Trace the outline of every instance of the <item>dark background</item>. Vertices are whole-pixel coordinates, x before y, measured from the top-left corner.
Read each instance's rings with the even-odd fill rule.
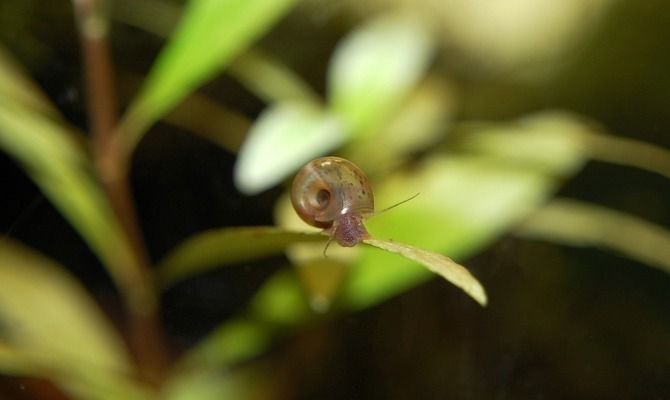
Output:
[[[297,332],[262,358],[282,371],[287,399],[405,399],[409,398],[506,399],[621,398],[670,399],[670,277],[659,270],[599,249],[577,249],[508,237],[499,240],[467,263],[490,293],[490,305],[482,310],[457,290],[447,290],[441,281],[428,283],[375,307]],[[462,85],[466,100],[459,119],[504,119],[547,108],[563,108],[591,117],[616,134],[670,147],[670,5],[660,1],[620,1],[571,65],[550,81],[528,87],[499,77],[476,78],[456,66],[445,66]],[[212,227],[272,224],[272,209],[281,187],[250,198],[238,193],[232,183],[233,154],[191,134],[161,123],[143,140],[133,162],[132,181],[137,206],[151,256],[155,260],[190,234]],[[70,122],[86,131],[82,70],[70,2],[4,0],[0,5],[0,41],[19,60]],[[11,159],[0,153],[0,230],[62,262],[82,281],[113,319],[118,318],[119,304],[112,283],[87,246]],[[264,279],[284,262],[280,258],[215,271],[180,284],[164,295],[162,309],[164,325],[175,356],[243,306]],[[667,179],[647,172],[593,161],[563,186],[559,195],[594,202],[644,218],[670,229],[670,184]],[[286,46],[287,61],[305,79],[323,93],[327,56],[348,27],[345,17],[307,21],[292,14],[263,41],[279,57]],[[113,50],[119,74],[145,74],[163,42],[153,35],[116,23],[113,34]],[[202,91],[253,120],[265,105],[224,73]],[[0,378],[0,398],[38,398],[20,389],[21,380]],[[502,87],[519,101],[482,101],[478,95],[496,93]]]

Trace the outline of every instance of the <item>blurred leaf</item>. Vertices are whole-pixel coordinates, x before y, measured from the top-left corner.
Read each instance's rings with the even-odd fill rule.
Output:
[[[282,253],[288,245],[300,241],[326,241],[325,237],[319,234],[312,234],[288,231],[281,229],[269,227],[241,227],[239,228],[226,228],[207,231],[196,235],[188,239],[177,247],[161,261],[158,267],[158,277],[163,286],[169,286],[177,281],[218,266],[252,260]]]
[[[531,115],[508,124],[492,123],[461,123],[456,130],[458,149],[484,151],[493,155],[530,163],[540,168],[570,172],[582,165],[586,157],[650,171],[670,178],[670,151],[653,144],[600,132],[601,128],[594,123],[572,114],[559,111],[547,111]],[[551,148],[552,153],[548,154],[537,149]]]
[[[115,0],[111,5],[111,17],[116,20],[132,26],[152,33],[158,36],[167,37],[178,23],[183,10],[180,4],[158,0]]]
[[[349,35],[339,44],[331,63],[328,79],[329,101],[334,112],[345,121],[348,132],[366,135],[374,133],[381,123],[391,116],[395,109],[404,99],[426,72],[432,53],[432,44],[426,31],[416,22],[400,16],[385,16],[368,22]]]
[[[228,73],[237,79],[254,94],[268,103],[283,101],[291,101],[302,102],[318,106],[322,104],[321,98],[304,80],[293,71],[273,58],[258,49],[247,51],[235,60],[230,66]]]
[[[271,395],[272,373],[259,368],[249,368],[239,369],[222,372],[216,371],[190,370],[179,371],[168,383],[161,394],[161,399],[170,400],[211,400],[232,399],[236,400],[267,399],[275,398]]]
[[[349,272],[349,263],[346,263],[330,254],[325,259],[323,255],[324,243],[319,244],[319,254],[313,258],[296,262],[295,257],[290,256],[293,251],[293,246],[286,252],[294,265],[296,273],[309,300],[310,307],[314,312],[324,313],[330,310],[332,303],[336,300]]]
[[[207,96],[196,93],[192,93],[171,112],[166,117],[166,122],[196,134],[226,149],[232,153],[237,153],[243,142],[251,125],[250,119],[242,114],[225,107]]]
[[[528,168],[539,169],[551,174],[567,175],[573,173],[584,164],[586,155],[584,143],[584,136],[592,133],[592,128],[577,117],[567,113],[554,111],[534,114],[509,123],[464,123],[459,126],[456,133],[461,138],[456,140],[461,150],[476,151],[523,165]]]
[[[313,314],[309,306],[307,297],[303,289],[298,283],[294,271],[285,269],[275,274],[271,279],[267,281],[254,297],[250,304],[250,311],[255,319],[281,326],[290,326],[304,321],[306,317]]]
[[[524,237],[547,240],[577,246],[598,246],[619,252],[633,259],[657,268],[670,274],[670,231],[639,218],[600,206],[566,199],[560,199],[553,201],[536,212],[520,228],[518,233]]]
[[[484,307],[487,302],[487,298],[484,289],[476,278],[472,276],[468,270],[444,255],[428,251],[405,244],[396,242],[374,239],[367,239],[364,242],[372,246],[401,255],[424,266],[429,270],[439,275],[464,291]]]
[[[617,137],[612,135],[592,132],[583,135],[584,149],[592,158],[613,163],[634,167],[657,173],[670,179],[670,151],[666,149],[653,144],[627,138]]]
[[[186,369],[197,368],[218,368],[231,366],[257,356],[267,349],[273,340],[284,331],[302,323],[313,314],[309,306],[307,298],[293,271],[284,269],[274,274],[256,293],[249,306],[246,313],[221,325],[185,355],[178,365]]]
[[[279,103],[264,112],[252,127],[250,132],[240,151],[235,170],[235,181],[239,190],[247,194],[254,194],[275,185],[302,166],[306,162],[327,152],[342,144],[345,138],[339,121],[319,108],[303,103]]]
[[[0,242],[0,281],[2,285],[0,297],[0,366],[8,373],[28,373],[53,379],[71,389],[97,391],[91,387],[113,386],[110,381],[118,382],[134,374],[134,369],[121,339],[115,335],[114,329],[80,285],[49,260],[6,239]],[[131,394],[139,390],[127,381],[127,387],[116,388],[116,395]]]
[[[0,98],[0,147],[17,160],[50,200],[76,229],[101,259],[121,289],[131,302],[138,300],[133,298],[135,291],[134,282],[138,282],[130,249],[99,185],[93,179],[92,167],[83,150],[76,141],[73,134],[67,128],[43,115],[31,111],[6,99]]]
[[[390,117],[387,124],[375,134],[350,143],[344,150],[348,158],[357,160],[357,165],[365,171],[368,176],[382,176],[412,160],[416,154],[429,149],[439,143],[450,129],[451,120],[454,116],[456,105],[456,89],[447,81],[435,75],[426,78],[411,92],[403,103],[401,112],[396,113]],[[378,151],[382,142],[384,151]]]
[[[228,366],[254,358],[267,349],[275,334],[275,327],[264,321],[255,320],[250,318],[239,317],[223,324],[187,353],[179,365],[187,368]]]
[[[268,54],[256,48],[247,50],[234,59],[228,68],[227,73],[239,80],[243,85],[258,97],[269,103],[284,100],[298,101],[320,105],[322,101],[319,95],[299,76],[293,71]],[[114,18],[135,27],[149,31],[161,37],[167,37],[177,23],[181,10],[178,5],[154,0],[117,0],[114,4]]]
[[[53,117],[57,116],[58,112],[30,78],[24,74],[21,68],[5,50],[1,45],[0,47],[0,100],[11,101],[21,105],[27,108],[35,110]]]
[[[128,146],[132,149],[151,125],[163,116],[189,93],[212,77],[250,44],[270,28],[297,0],[192,0],[186,10],[179,27],[159,56],[142,90],[131,106],[129,111],[122,123],[122,132],[128,142]]]

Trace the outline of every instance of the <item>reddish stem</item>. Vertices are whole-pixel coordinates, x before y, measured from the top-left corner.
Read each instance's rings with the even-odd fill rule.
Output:
[[[123,152],[123,147],[115,130],[118,119],[118,113],[113,70],[108,41],[108,24],[103,2],[98,0],[72,0],[78,19],[86,80],[87,98],[95,167],[111,206],[131,245],[134,265],[123,267],[137,269],[137,282],[133,282],[133,298],[141,300],[141,304],[128,304],[129,318],[130,344],[144,378],[151,383],[158,383],[165,367],[165,347],[157,312],[157,297],[141,232],[138,222],[128,179],[128,157]]]

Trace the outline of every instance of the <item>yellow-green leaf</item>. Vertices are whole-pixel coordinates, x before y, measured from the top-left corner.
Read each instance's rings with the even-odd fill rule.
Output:
[[[40,255],[5,238],[0,244],[0,281],[2,285],[0,292],[0,342],[0,359],[0,367],[7,367],[6,361],[11,360],[26,372],[35,373],[54,370],[58,376],[77,377],[94,382],[99,378],[101,382],[115,375],[124,376],[133,375],[134,369],[122,341],[116,334],[113,327],[78,282],[65,273],[62,268]]]
[[[0,45],[0,99],[7,99],[22,105],[26,107],[49,115],[55,118],[58,114],[55,108],[38,88],[33,81],[24,74],[20,67],[4,48]]]
[[[281,253],[292,243],[307,241],[326,241],[323,235],[298,232],[293,232],[271,227],[239,227],[206,231],[189,238],[170,253],[160,262],[158,272],[159,279],[163,286],[168,286],[177,281],[219,266],[249,260],[253,260]]]
[[[591,157],[595,159],[642,169],[657,173],[670,179],[670,150],[656,145],[629,138],[619,137],[608,134],[591,132],[581,137],[584,144],[584,151]]]
[[[183,357],[177,366],[188,369],[195,367],[215,368],[226,367],[239,363],[259,355],[268,348],[278,335],[308,320],[309,316],[313,315],[308,299],[294,272],[289,269],[282,269],[269,278],[256,293],[245,313],[222,324]]]
[[[390,252],[399,254],[426,267],[429,270],[441,276],[445,279],[461,289],[484,307],[487,302],[487,297],[483,287],[479,282],[466,268],[443,255],[405,244],[386,240],[372,239],[367,239],[363,242],[370,245]]]
[[[542,239],[577,246],[598,246],[620,252],[633,259],[657,268],[670,274],[670,232],[662,227],[627,214],[600,206],[572,200],[560,199],[553,201],[536,212],[520,227],[519,234],[525,237]]]
[[[83,238],[96,253],[131,303],[142,300],[135,298],[135,288],[134,283],[138,281],[129,245],[112,211],[100,185],[94,180],[92,166],[83,149],[71,131],[65,126],[44,115],[27,108],[6,98],[0,98],[0,148],[16,159],[49,199],[78,231]]]
[[[463,123],[457,129],[457,135],[461,139],[456,139],[459,150],[474,151],[484,153],[493,157],[510,161],[530,169],[544,171],[548,174],[559,175],[565,175],[573,173],[582,166],[585,161],[587,150],[584,145],[584,137],[591,134],[592,129],[588,124],[577,117],[567,113],[554,111],[533,114],[509,123]]]
[[[258,366],[225,371],[217,371],[197,369],[193,370],[180,370],[170,378],[161,393],[161,399],[170,400],[216,400],[227,399],[246,400],[271,398],[273,379],[273,372]]]

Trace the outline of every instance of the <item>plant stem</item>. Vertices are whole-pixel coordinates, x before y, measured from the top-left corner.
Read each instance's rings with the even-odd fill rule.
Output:
[[[130,299],[126,299],[129,316],[129,341],[138,363],[143,378],[156,385],[162,377],[165,365],[165,346],[157,313],[158,301],[140,228],[137,219],[128,178],[128,158],[115,132],[118,116],[116,96],[113,79],[113,69],[110,54],[108,38],[108,24],[105,0],[72,0],[78,20],[86,79],[87,99],[95,167],[111,206],[130,244],[134,265],[122,267],[136,269],[137,282],[132,283]]]

